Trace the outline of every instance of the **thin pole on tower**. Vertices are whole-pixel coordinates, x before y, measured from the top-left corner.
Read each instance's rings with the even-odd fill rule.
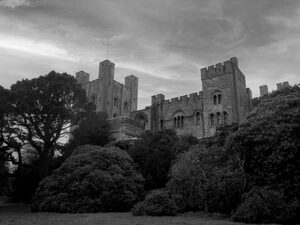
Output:
[[[109,39],[107,39],[107,60],[109,57]]]

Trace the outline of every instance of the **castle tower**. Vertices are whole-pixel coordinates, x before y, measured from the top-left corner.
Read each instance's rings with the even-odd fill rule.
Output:
[[[80,71],[76,73],[75,76],[76,79],[79,84],[83,85],[89,82],[89,76],[91,76],[87,73],[83,71]]]
[[[113,96],[112,98],[113,91],[114,71],[114,63],[113,63],[108,60],[105,60],[99,63],[98,86],[98,90],[97,101],[96,107],[97,105],[96,111],[101,111],[107,113],[109,118],[113,117],[112,116],[112,102]]]
[[[138,96],[138,79],[137,77],[133,75],[128,75],[130,76],[125,77],[125,87],[128,87],[130,91],[130,112],[136,111],[137,110]]]
[[[258,88],[260,89],[260,97],[264,97],[263,96],[268,94],[268,86],[266,85],[262,85]]]
[[[247,99],[248,97],[246,89],[245,77],[238,67],[238,61],[236,57],[234,57],[227,61],[201,69],[201,75],[203,95],[203,110],[205,137],[212,136],[215,132],[217,127],[224,123],[229,124],[233,122],[241,122],[245,120],[249,108]]]

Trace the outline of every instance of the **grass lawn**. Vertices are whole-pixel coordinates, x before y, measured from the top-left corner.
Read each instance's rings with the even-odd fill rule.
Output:
[[[3,225],[103,225],[166,225],[234,225],[243,224],[241,223],[235,223],[228,220],[227,219],[207,217],[201,213],[190,213],[181,215],[174,217],[152,217],[148,216],[138,217],[132,216],[131,213],[97,213],[71,214],[49,213],[31,213],[28,206],[6,206],[4,207],[0,207],[0,224]]]

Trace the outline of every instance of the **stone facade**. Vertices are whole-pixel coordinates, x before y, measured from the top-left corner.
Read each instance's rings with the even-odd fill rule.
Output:
[[[120,116],[124,116],[129,118],[131,113],[132,112],[137,110],[138,86],[138,79],[136,76],[132,75],[125,77],[125,85],[118,82],[114,80],[114,69],[115,65],[108,60],[99,63],[99,68],[98,79],[89,82],[89,74],[83,71],[77,72],[76,77],[77,82],[80,83],[85,90],[89,101],[93,102],[96,106],[96,111],[99,111],[107,113],[109,119],[115,118]]]
[[[100,63],[99,70],[99,78],[94,81],[89,81],[89,75],[82,71],[76,73],[76,79],[84,88],[90,101],[94,102],[97,107],[97,111],[103,111],[107,113],[112,125],[112,135],[117,139],[125,139],[131,137],[136,137],[142,132],[146,130],[158,131],[164,129],[175,129],[178,135],[193,135],[199,138],[212,136],[215,132],[217,127],[224,123],[241,122],[245,121],[247,114],[252,110],[251,100],[252,96],[250,88],[246,88],[245,75],[239,70],[237,57],[234,57],[229,60],[209,67],[201,69],[202,91],[166,100],[163,94],[153,95],[151,101],[151,105],[141,110],[137,110],[138,84],[138,78],[132,75],[125,78],[125,85],[119,83],[113,80],[114,76],[114,64],[107,60]]]
[[[251,90],[246,87],[245,75],[239,70],[237,57],[234,57],[229,60],[209,67],[201,69],[202,91],[200,92],[182,96],[170,100],[166,100],[163,94],[152,96],[152,104],[144,109],[131,113],[131,118],[136,121],[139,121],[142,130],[150,129],[156,131],[167,128],[175,129],[178,135],[193,135],[199,138],[211,136],[215,133],[217,127],[223,123],[241,122],[245,121],[247,115],[251,109]]]
[[[262,85],[259,87],[260,93],[260,97],[264,97],[263,96],[268,94],[268,86],[266,85]]]

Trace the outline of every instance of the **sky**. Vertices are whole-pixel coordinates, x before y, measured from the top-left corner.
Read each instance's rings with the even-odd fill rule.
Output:
[[[235,55],[238,59],[240,68],[246,76],[247,87],[251,88],[254,97],[259,96],[259,86],[266,83],[271,91],[276,89],[276,83],[288,81],[292,84],[300,83],[299,67],[300,63],[300,0],[295,0],[0,0],[0,84],[7,89],[18,80],[37,77],[48,73],[53,70],[73,75],[78,71],[83,70],[91,74],[91,80],[97,79],[99,62],[107,58],[115,63],[115,80],[124,83],[124,77],[133,74],[139,77],[139,95],[138,108],[141,109],[150,104],[152,95],[163,93],[167,99],[203,90],[202,88],[200,69],[229,59]]]

